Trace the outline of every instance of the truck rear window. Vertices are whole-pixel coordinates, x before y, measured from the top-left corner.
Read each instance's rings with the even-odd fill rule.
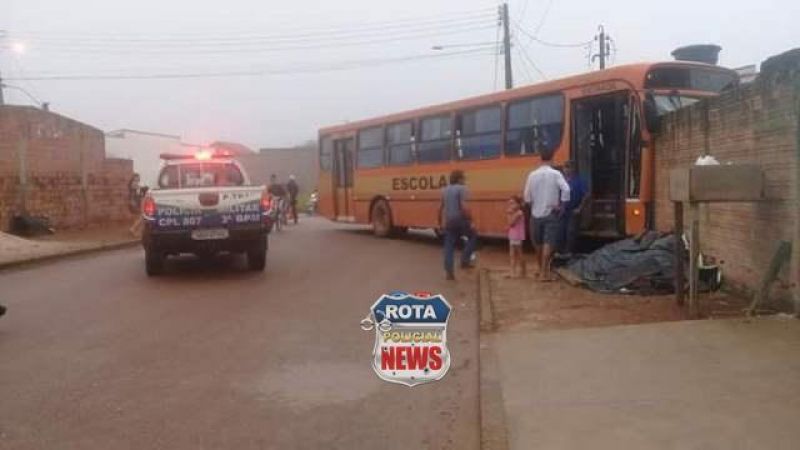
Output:
[[[179,164],[166,166],[162,171],[159,177],[159,186],[162,188],[185,188],[219,186],[240,186],[244,184],[244,178],[240,170],[235,164],[227,163],[192,163],[190,164]]]

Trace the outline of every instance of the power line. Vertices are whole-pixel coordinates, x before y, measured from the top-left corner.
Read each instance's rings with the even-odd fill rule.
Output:
[[[446,17],[442,16],[430,19],[413,19],[356,24],[333,28],[313,28],[286,33],[258,34],[246,34],[238,31],[232,36],[225,36],[209,37],[209,33],[203,33],[202,38],[171,35],[164,36],[122,35],[106,35],[99,33],[78,35],[50,32],[17,32],[13,35],[34,41],[51,42],[118,44],[118,43],[139,45],[149,43],[159,44],[168,43],[181,43],[196,44],[206,42],[239,44],[243,42],[272,42],[278,40],[294,40],[304,38],[329,38],[333,35],[340,36],[360,35],[364,33],[388,32],[394,29],[405,30],[439,28],[451,25],[463,25],[495,17],[489,12],[477,14],[473,13],[458,17]]]
[[[520,49],[520,53],[524,56],[524,58],[530,65],[545,81],[547,77],[544,73],[533,60],[529,55],[526,50],[524,46],[517,39],[518,48]]]
[[[484,48],[445,53],[414,55],[392,58],[380,58],[350,61],[334,64],[302,67],[278,69],[269,69],[247,70],[212,72],[176,73],[126,74],[104,74],[52,75],[36,75],[24,77],[7,78],[10,81],[86,81],[109,80],[140,80],[173,79],[217,78],[234,77],[260,76],[271,75],[320,73],[329,71],[346,70],[364,67],[373,67],[421,60],[440,59],[459,56],[486,56],[496,54],[496,50]]]
[[[37,98],[28,91],[20,86],[11,85],[4,83],[0,83],[0,88],[7,89],[12,89],[21,92],[31,100],[35,104],[39,107],[42,107],[43,103]]]
[[[33,40],[26,40],[26,42],[32,42],[35,47],[44,48],[79,48],[102,49],[106,48],[121,49],[152,49],[175,48],[179,49],[207,47],[212,48],[219,47],[274,46],[313,43],[324,41],[344,41],[387,36],[399,37],[452,30],[467,30],[490,23],[491,18],[482,18],[482,19],[460,22],[454,22],[416,27],[406,27],[395,30],[388,29],[382,30],[363,30],[356,32],[339,33],[320,36],[308,35],[277,35],[271,38],[243,39],[238,41],[220,40],[170,41],[150,41],[146,42],[118,41],[76,41],[65,39]]]
[[[584,47],[591,44],[592,40],[576,43],[558,43],[547,41],[540,39],[534,35],[525,30],[519,23],[514,24],[518,30],[524,34],[529,37],[530,41],[533,41],[546,46],[563,48],[567,48]]]
[[[521,51],[518,45],[515,49],[520,57],[519,59],[521,62],[519,63],[519,67],[521,67],[525,75],[528,82],[533,82],[534,78],[525,61]]]
[[[281,34],[276,34],[268,36],[232,39],[157,40],[140,41],[103,39],[99,40],[75,40],[63,38],[35,39],[29,39],[34,42],[42,41],[41,46],[51,46],[72,47],[76,46],[95,47],[114,47],[171,46],[175,47],[198,46],[228,46],[301,43],[309,41],[313,42],[321,40],[343,40],[386,35],[397,35],[412,34],[434,30],[471,27],[477,24],[485,23],[492,19],[491,15],[480,18],[472,19],[465,21],[449,21],[445,23],[434,23],[425,25],[405,26],[395,30],[389,27],[381,29],[370,29],[366,28],[349,30],[333,33],[327,33],[322,35],[297,33]],[[7,39],[10,37],[6,36],[1,38]]]
[[[539,22],[535,28],[534,29],[533,35],[538,36],[539,32],[545,23],[552,5],[553,4],[553,0],[549,0],[541,17]]]
[[[524,20],[525,14],[527,11],[529,4],[529,0],[525,0],[525,2],[523,5],[522,10],[521,8],[519,15],[518,13],[519,20]]]
[[[240,46],[235,46],[227,48],[211,48],[195,47],[173,48],[162,46],[150,48],[122,48],[74,46],[66,46],[62,48],[55,46],[50,47],[61,54],[110,54],[114,55],[121,54],[143,54],[160,55],[173,53],[188,54],[260,53],[299,50],[310,50],[339,47],[355,47],[389,43],[402,40],[411,40],[436,36],[460,34],[468,32],[472,33],[478,30],[487,30],[493,26],[489,24],[483,25],[473,24],[465,27],[437,29],[428,31],[405,34],[392,35],[384,33],[379,37],[367,39],[362,38],[345,40],[327,39],[304,43],[278,45]]]
[[[245,31],[241,29],[227,30],[222,34],[213,34],[218,28],[186,32],[163,34],[122,33],[118,32],[94,31],[89,32],[83,31],[20,30],[15,34],[33,37],[45,37],[49,36],[61,39],[65,38],[103,40],[115,39],[140,41],[145,40],[195,40],[199,37],[207,39],[230,39],[234,40],[258,38],[272,38],[276,34],[265,34],[261,31]],[[407,17],[384,21],[349,23],[339,24],[335,26],[313,27],[298,30],[295,20],[290,23],[292,31],[299,35],[312,35],[334,33],[364,29],[385,29],[389,27],[405,27],[486,17],[494,17],[495,8],[485,8],[480,10],[464,11],[454,14],[442,14],[431,18]]]
[[[12,57],[11,59],[12,65],[16,68],[15,72],[21,77],[25,77],[27,73],[23,68],[21,62],[20,64],[19,58]],[[25,82],[25,84],[29,90],[33,93],[33,97],[39,98],[42,97],[32,82]]]

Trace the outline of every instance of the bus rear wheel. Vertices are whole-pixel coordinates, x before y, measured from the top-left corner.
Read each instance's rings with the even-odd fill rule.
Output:
[[[394,229],[391,213],[388,203],[384,200],[379,200],[373,204],[371,214],[371,219],[374,235],[378,237],[390,237]]]

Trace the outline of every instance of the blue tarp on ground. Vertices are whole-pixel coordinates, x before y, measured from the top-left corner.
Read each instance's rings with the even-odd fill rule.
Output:
[[[592,253],[570,262],[567,268],[581,279],[590,289],[600,292],[618,292],[623,289],[627,291],[648,294],[673,292],[675,235],[661,235],[655,232],[648,232],[639,237],[627,239],[604,246]]]

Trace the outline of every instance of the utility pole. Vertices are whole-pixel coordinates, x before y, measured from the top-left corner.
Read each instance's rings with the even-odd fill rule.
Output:
[[[599,50],[597,55],[592,55],[592,61],[596,58],[599,59],[599,67],[601,70],[606,68],[606,60],[608,57],[610,48],[609,45],[610,37],[606,34],[602,25],[598,26],[599,34],[595,36],[595,40],[598,41],[599,46]]]
[[[505,89],[513,89],[512,65],[511,60],[511,45],[508,5],[507,3],[503,3],[500,7],[500,17],[503,24],[503,28],[504,36],[503,41],[505,69]]]

